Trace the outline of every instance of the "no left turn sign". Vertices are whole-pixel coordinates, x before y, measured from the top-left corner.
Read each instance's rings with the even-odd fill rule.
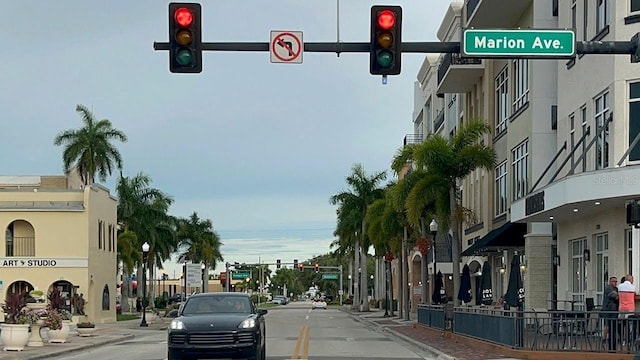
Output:
[[[303,56],[303,33],[300,31],[271,31],[270,36],[270,59],[272,63],[294,63],[301,64]]]

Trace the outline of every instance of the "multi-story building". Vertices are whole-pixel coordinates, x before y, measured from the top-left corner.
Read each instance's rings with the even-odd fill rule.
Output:
[[[640,272],[640,230],[630,225],[640,223],[634,203],[640,198],[640,147],[633,143],[640,131],[640,74],[637,64],[631,64],[628,55],[580,55],[569,61],[556,61],[557,73],[557,135],[555,144],[559,159],[550,163],[553,176],[530,189],[531,194],[513,203],[511,214],[512,219],[529,223],[553,222],[557,228],[557,253],[555,257],[558,298],[568,300],[581,309],[593,301],[601,304],[603,289],[610,276],[621,277],[629,273],[637,276]],[[640,4],[636,1],[610,1],[604,0],[584,1],[568,0],[560,2],[558,10],[559,28],[574,28],[578,40],[611,41],[628,40],[640,30]],[[627,215],[627,205],[632,211]]]
[[[39,289],[48,293],[53,287],[59,288],[66,299],[67,309],[76,314],[72,301],[81,295],[85,301],[84,311],[90,321],[98,323],[115,321],[116,312],[117,272],[116,260],[117,246],[117,201],[106,188],[97,184],[85,186],[76,178],[71,176],[0,176],[0,222],[5,228],[5,237],[0,240],[0,286],[5,296],[10,293]]]

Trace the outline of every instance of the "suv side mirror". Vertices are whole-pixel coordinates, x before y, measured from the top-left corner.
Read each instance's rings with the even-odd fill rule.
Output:
[[[258,314],[261,315],[265,315],[269,312],[268,311],[267,309],[259,308],[258,310]]]

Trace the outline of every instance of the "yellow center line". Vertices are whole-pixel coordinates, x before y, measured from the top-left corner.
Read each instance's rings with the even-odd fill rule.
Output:
[[[305,339],[303,345],[302,355],[302,359],[308,359],[308,355],[310,336],[310,327],[308,326],[307,325],[305,335]]]
[[[299,354],[300,348],[304,338],[306,331],[307,327],[309,326],[305,325],[301,327],[293,353],[291,357],[291,359],[299,359]]]

